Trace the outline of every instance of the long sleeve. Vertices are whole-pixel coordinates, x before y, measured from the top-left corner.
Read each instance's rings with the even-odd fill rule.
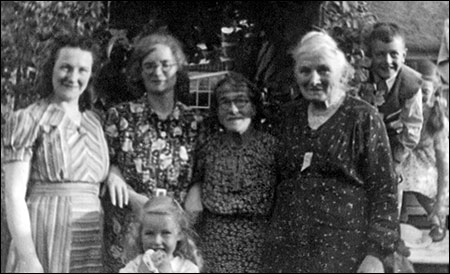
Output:
[[[368,202],[369,226],[368,235],[369,243],[367,253],[375,256],[381,259],[393,252],[399,239],[399,231],[397,201],[397,186],[396,177],[393,168],[393,164],[390,152],[389,143],[385,127],[380,117],[376,115],[369,115],[363,128],[366,142],[366,148],[362,155],[366,169],[364,173],[366,176],[365,180]]]
[[[420,140],[420,136],[423,123],[422,96],[422,92],[420,88],[419,91],[410,99],[406,101],[404,106],[400,114],[400,121],[402,124],[403,129],[400,138],[400,142],[404,148],[397,148],[399,149],[393,152],[394,159],[398,162],[402,162],[406,157],[410,151],[416,147]]]

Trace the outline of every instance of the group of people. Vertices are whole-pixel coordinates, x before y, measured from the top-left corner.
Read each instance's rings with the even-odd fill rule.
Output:
[[[353,70],[335,41],[327,33],[315,31],[307,33],[293,50],[294,74],[303,97],[284,106],[281,121],[270,134],[266,129],[261,94],[251,82],[238,73],[231,72],[214,88],[210,118],[203,117],[180,102],[175,91],[178,76],[185,72],[186,59],[180,42],[170,34],[159,32],[143,37],[136,43],[127,72],[128,85],[143,97],[111,107],[102,118],[91,110],[90,90],[96,71],[96,47],[87,37],[59,37],[43,69],[42,80],[37,90],[43,94],[42,99],[12,116],[3,134],[7,216],[12,238],[7,266],[7,272],[139,272],[186,273],[207,272],[384,272],[385,258],[397,251],[400,241],[398,199],[400,177],[410,186],[407,163],[420,160],[420,155],[433,151],[436,192],[430,192],[431,215],[437,217],[435,234],[441,236],[444,193],[448,193],[448,154],[445,162],[440,158],[448,147],[448,123],[441,111],[441,101],[433,88],[425,88],[426,79],[405,65],[406,50],[404,38],[395,24],[378,23],[369,39],[372,61],[372,81],[377,88],[367,102],[346,93]]]

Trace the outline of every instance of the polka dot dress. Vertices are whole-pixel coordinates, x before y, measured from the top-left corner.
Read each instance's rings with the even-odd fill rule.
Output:
[[[347,97],[335,114],[316,130],[312,130],[308,125],[307,110],[308,102],[300,101],[288,108],[281,131],[282,148],[280,152],[280,164],[285,167],[281,175],[282,180],[276,190],[276,202],[270,230],[269,242],[265,254],[266,270],[272,272],[355,272],[366,255],[371,254],[381,258],[394,250],[398,237],[396,194],[396,182],[393,170],[389,143],[383,123],[376,110],[365,103],[352,97]]]

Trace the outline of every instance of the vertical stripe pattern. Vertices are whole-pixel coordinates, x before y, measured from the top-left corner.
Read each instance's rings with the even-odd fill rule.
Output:
[[[109,158],[107,146],[100,122],[93,112],[87,111],[82,113],[81,125],[77,125],[68,117],[62,109],[44,99],[23,110],[16,112],[7,123],[5,132],[3,132],[4,156],[4,162],[21,161],[31,161],[31,171],[27,201],[32,229],[33,237],[37,253],[45,272],[56,273],[97,273],[102,272],[103,213],[98,195],[99,191],[99,184],[106,178],[109,167]],[[7,269],[12,272],[17,271],[16,261],[13,244],[9,255]]]

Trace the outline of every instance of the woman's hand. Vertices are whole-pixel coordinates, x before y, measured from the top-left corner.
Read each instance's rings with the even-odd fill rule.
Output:
[[[40,262],[36,256],[33,256],[35,257],[30,259],[24,258],[20,258],[18,262],[18,269],[17,267],[18,273],[44,273],[44,272],[43,268]]]
[[[444,202],[439,199],[434,203],[432,210],[429,215],[428,218],[429,222],[430,221],[434,218],[441,218],[447,214],[446,209],[446,205],[445,207]]]
[[[111,202],[114,206],[118,206],[121,208],[126,205],[128,205],[128,198],[129,200],[128,191],[128,187],[119,169],[115,166],[111,166],[111,167],[106,183],[110,196]]]
[[[384,269],[383,264],[379,259],[371,255],[367,255],[362,262],[357,271],[357,273],[384,273]]]

